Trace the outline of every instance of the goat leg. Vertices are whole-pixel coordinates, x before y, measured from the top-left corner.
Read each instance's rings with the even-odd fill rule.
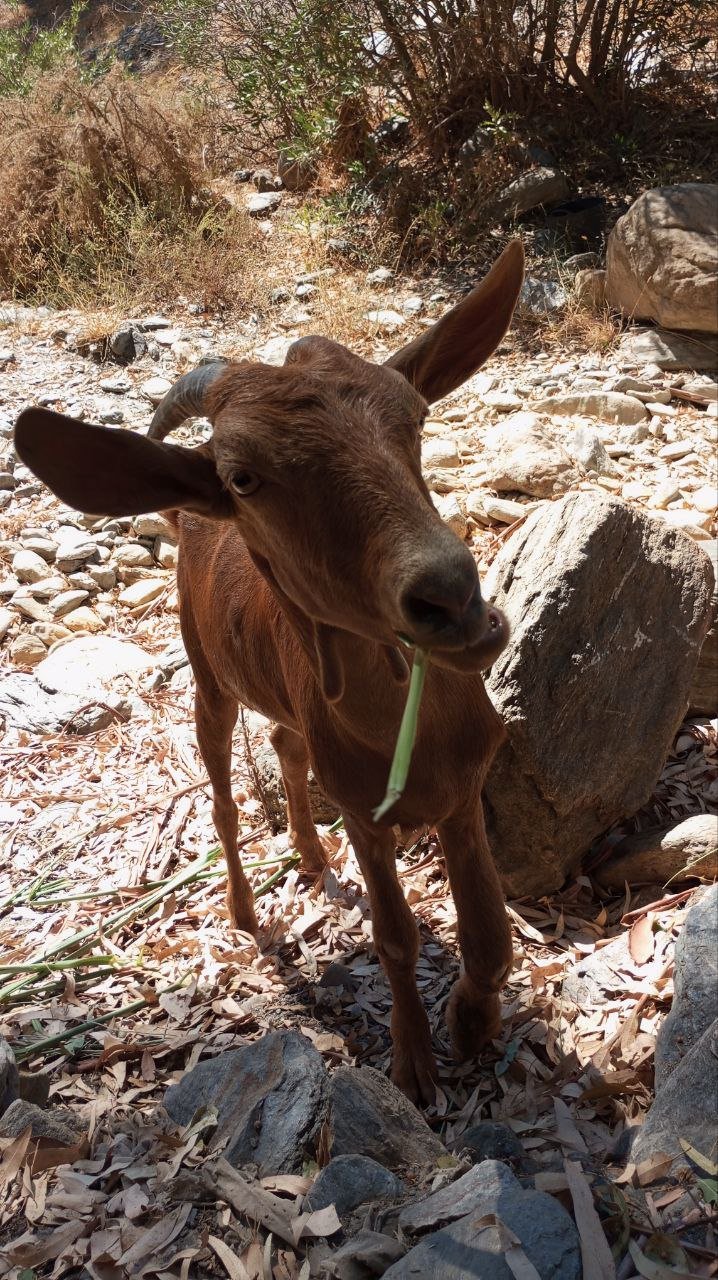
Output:
[[[455,1056],[460,1060],[471,1058],[487,1043],[498,1035],[501,1025],[499,992],[509,976],[512,962],[512,948],[510,928],[499,877],[490,852],[480,800],[473,811],[456,815],[440,824],[438,830],[446,861],[450,884],[457,914],[458,935],[463,961],[463,971],[453,988],[447,1009],[447,1022]]]
[[[258,928],[251,887],[243,871],[237,847],[238,827],[238,811],[231,792],[231,765],[232,735],[238,712],[237,700],[226,697],[213,682],[198,679],[195,706],[195,718],[198,746],[209,776],[213,795],[213,819],[226,858],[228,874],[227,905],[232,925],[256,936]]]
[[[437,1072],[427,1014],[418,992],[415,970],[419,951],[419,933],[415,919],[406,901],[396,873],[395,843],[392,832],[378,829],[344,813],[345,828],[354,848],[368,890],[375,947],[390,984],[393,1000],[391,1023],[393,1050],[391,1079],[414,1103],[434,1104]]]
[[[307,782],[309,759],[305,742],[299,733],[282,725],[277,725],[270,734],[270,740],[279,760],[287,801],[288,824],[291,842],[301,856],[301,869],[315,876],[320,876],[330,859],[319,838],[310,810]]]

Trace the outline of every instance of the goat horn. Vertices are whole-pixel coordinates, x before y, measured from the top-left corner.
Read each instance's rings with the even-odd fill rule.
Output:
[[[166,394],[155,411],[148,432],[148,438],[160,440],[190,417],[205,416],[207,392],[215,380],[228,365],[224,359],[213,359],[204,363],[180,377]]]

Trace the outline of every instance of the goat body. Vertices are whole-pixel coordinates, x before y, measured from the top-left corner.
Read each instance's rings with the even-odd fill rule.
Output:
[[[308,338],[294,344],[282,369],[252,364],[207,365],[180,379],[156,413],[148,438],[92,426],[41,409],[25,410],[15,427],[18,453],[64,500],[79,508],[129,515],[165,507],[179,532],[178,584],[182,633],[196,680],[195,717],[199,747],[211,779],[214,821],[228,861],[228,909],[234,926],[257,933],[252,894],[237,853],[238,815],[230,787],[232,735],[240,702],[270,717],[286,790],[291,837],[307,872],[320,876],[328,859],[311,818],[307,793],[307,767],[340,808],[370,894],[375,945],[392,987],[393,1080],[414,1099],[433,1102],[436,1073],[428,1021],[415,984],[419,932],[398,882],[391,824],[437,826],[456,907],[464,969],[452,992],[447,1015],[454,1051],[462,1058],[476,1053],[500,1028],[498,993],[511,968],[511,941],[501,889],[484,830],[480,788],[504,731],[480,675],[504,647],[509,632],[503,615],[483,603],[472,554],[439,519],[420,473],[419,431],[429,403],[465,381],[497,346],[509,323],[522,278],[522,248],[514,242],[470,296],[383,366],[371,365],[326,339]],[[399,638],[406,636],[431,652],[408,783],[401,798],[377,825],[371,816],[384,791],[405,699],[407,664]],[[191,413],[207,413],[214,427],[211,443],[194,450],[162,443],[163,436]]]

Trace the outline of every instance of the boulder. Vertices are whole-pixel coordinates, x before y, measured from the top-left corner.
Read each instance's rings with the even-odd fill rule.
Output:
[[[483,1280],[511,1280],[517,1274],[506,1259],[506,1237],[499,1223],[517,1237],[523,1252],[542,1280],[580,1280],[582,1273],[580,1241],[576,1227],[566,1210],[551,1196],[543,1192],[522,1189],[517,1179],[502,1165],[504,1175],[474,1199],[472,1211],[442,1229],[433,1231],[384,1273],[385,1280],[465,1280],[469,1277],[479,1277]],[[449,1192],[459,1184],[444,1189]]]
[[[181,1125],[187,1125],[200,1107],[215,1107],[217,1112],[216,1144],[225,1144],[224,1157],[235,1166],[251,1163],[257,1166],[261,1176],[300,1171],[305,1160],[315,1157],[317,1137],[326,1113],[327,1075],[321,1056],[306,1037],[295,1031],[271,1033],[252,1043],[201,1062],[166,1091],[165,1107],[171,1118]]]
[[[420,1112],[383,1074],[369,1067],[339,1069],[330,1077],[330,1153],[332,1157],[359,1154],[368,1156],[393,1171],[400,1169],[425,1169],[449,1153],[427,1125]]]
[[[683,333],[673,333],[663,328],[649,329],[635,328],[623,333],[615,352],[615,358],[621,368],[634,367],[640,369],[653,364],[666,371],[691,370],[714,373],[718,373],[718,340],[705,334],[690,335]]]
[[[508,740],[497,753],[484,789],[485,811],[495,857],[510,895],[550,893],[576,868],[593,839],[615,821],[634,812],[650,797],[674,734],[684,715],[693,672],[709,622],[713,580],[710,561],[688,536],[614,499],[580,491],[534,511],[499,552],[484,583],[484,594],[507,613],[513,631],[509,644],[494,666],[486,684],[508,731]]]
[[[605,305],[606,297],[606,271],[589,267],[588,269],[577,270],[573,283],[573,295],[576,302],[581,306],[589,310],[598,311],[602,310]]]
[[[401,1210],[398,1221],[400,1230],[406,1234],[418,1234],[439,1224],[445,1224],[479,1211],[488,1197],[497,1200],[503,1192],[517,1188],[517,1180],[509,1168],[498,1160],[488,1159],[472,1166],[468,1172],[422,1199],[410,1203]]]
[[[610,305],[632,318],[652,320],[670,329],[689,330],[714,334],[718,332],[718,237],[715,230],[718,205],[718,184],[684,183],[645,191],[616,224],[608,240],[606,280],[606,295]]]
[[[701,649],[699,660],[694,673],[689,695],[689,714],[715,716],[718,712],[718,542],[714,540],[703,544],[702,548],[709,557],[713,566],[715,585],[711,608],[712,622]]]
[[[405,1184],[391,1172],[369,1157],[358,1155],[336,1156],[321,1170],[305,1198],[302,1208],[303,1212],[315,1211],[334,1205],[339,1216],[350,1214],[362,1204],[379,1200],[394,1201],[406,1193]]]
[[[65,731],[81,734],[87,734],[104,728],[118,719],[127,720],[132,712],[125,698],[113,692],[102,694],[102,702],[96,701],[96,693],[90,698],[88,694],[48,693],[31,674],[13,673],[0,681],[0,722],[4,720],[7,725],[33,734],[54,735]]]
[[[686,819],[671,828],[638,833],[627,837],[614,846],[609,860],[597,868],[594,878],[602,887],[621,891],[626,883],[632,886],[650,883],[664,885],[674,881],[679,883],[687,879],[713,880],[718,874],[718,818],[711,814],[699,814]]]
[[[13,1051],[11,1047],[4,1037],[0,1036],[0,1116],[19,1096],[19,1075]]]
[[[454,1151],[470,1159],[474,1163],[495,1160],[506,1162],[524,1176],[536,1169],[535,1162],[528,1156],[514,1131],[506,1124],[487,1120],[478,1122],[466,1129],[454,1144]]]
[[[657,1039],[655,1059],[655,1086],[658,1094],[686,1055],[718,1017],[718,885],[713,885],[689,910],[675,949],[674,997],[670,1012],[662,1024]],[[714,832],[718,824],[718,819],[712,817]]]
[[[718,1096],[718,1019],[716,1019],[690,1049],[659,1088],[654,1102],[631,1147],[631,1160],[637,1165],[659,1153],[675,1156],[676,1164],[689,1164],[678,1139],[684,1139],[710,1159],[715,1159],[715,1101]]]

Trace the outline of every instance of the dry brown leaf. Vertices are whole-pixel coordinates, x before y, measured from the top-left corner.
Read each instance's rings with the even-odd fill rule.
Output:
[[[314,1237],[326,1237],[334,1234],[341,1229],[341,1223],[336,1212],[336,1208],[333,1204],[306,1214],[301,1214],[292,1219],[291,1224],[295,1245],[303,1238]]]
[[[494,1213],[489,1213],[476,1220],[472,1225],[476,1231],[492,1227],[496,1229],[498,1235],[503,1257],[516,1280],[541,1280],[540,1274],[525,1253],[520,1240],[502,1220]]]
[[[579,1132],[569,1109],[561,1098],[555,1097],[553,1101],[557,1135],[561,1144],[583,1153],[587,1154],[588,1149],[584,1140]]]
[[[250,1280],[249,1273],[241,1260],[225,1242],[213,1235],[208,1235],[207,1242],[217,1255],[231,1280]]]
[[[644,964],[653,957],[655,946],[655,937],[653,931],[654,913],[649,911],[638,919],[632,926],[629,933],[629,949],[632,959],[638,964]]]
[[[3,1151],[3,1156],[0,1162],[0,1189],[9,1186],[13,1181],[25,1158],[32,1136],[32,1129],[29,1125],[25,1130],[10,1141]]]
[[[615,1280],[616,1272],[614,1260],[594,1204],[592,1191],[582,1167],[578,1161],[566,1159],[563,1163],[573,1204],[575,1218],[580,1237],[583,1273],[583,1280]]]
[[[637,1165],[635,1169],[635,1181],[638,1186],[645,1187],[657,1181],[669,1172],[676,1158],[660,1151]]]

